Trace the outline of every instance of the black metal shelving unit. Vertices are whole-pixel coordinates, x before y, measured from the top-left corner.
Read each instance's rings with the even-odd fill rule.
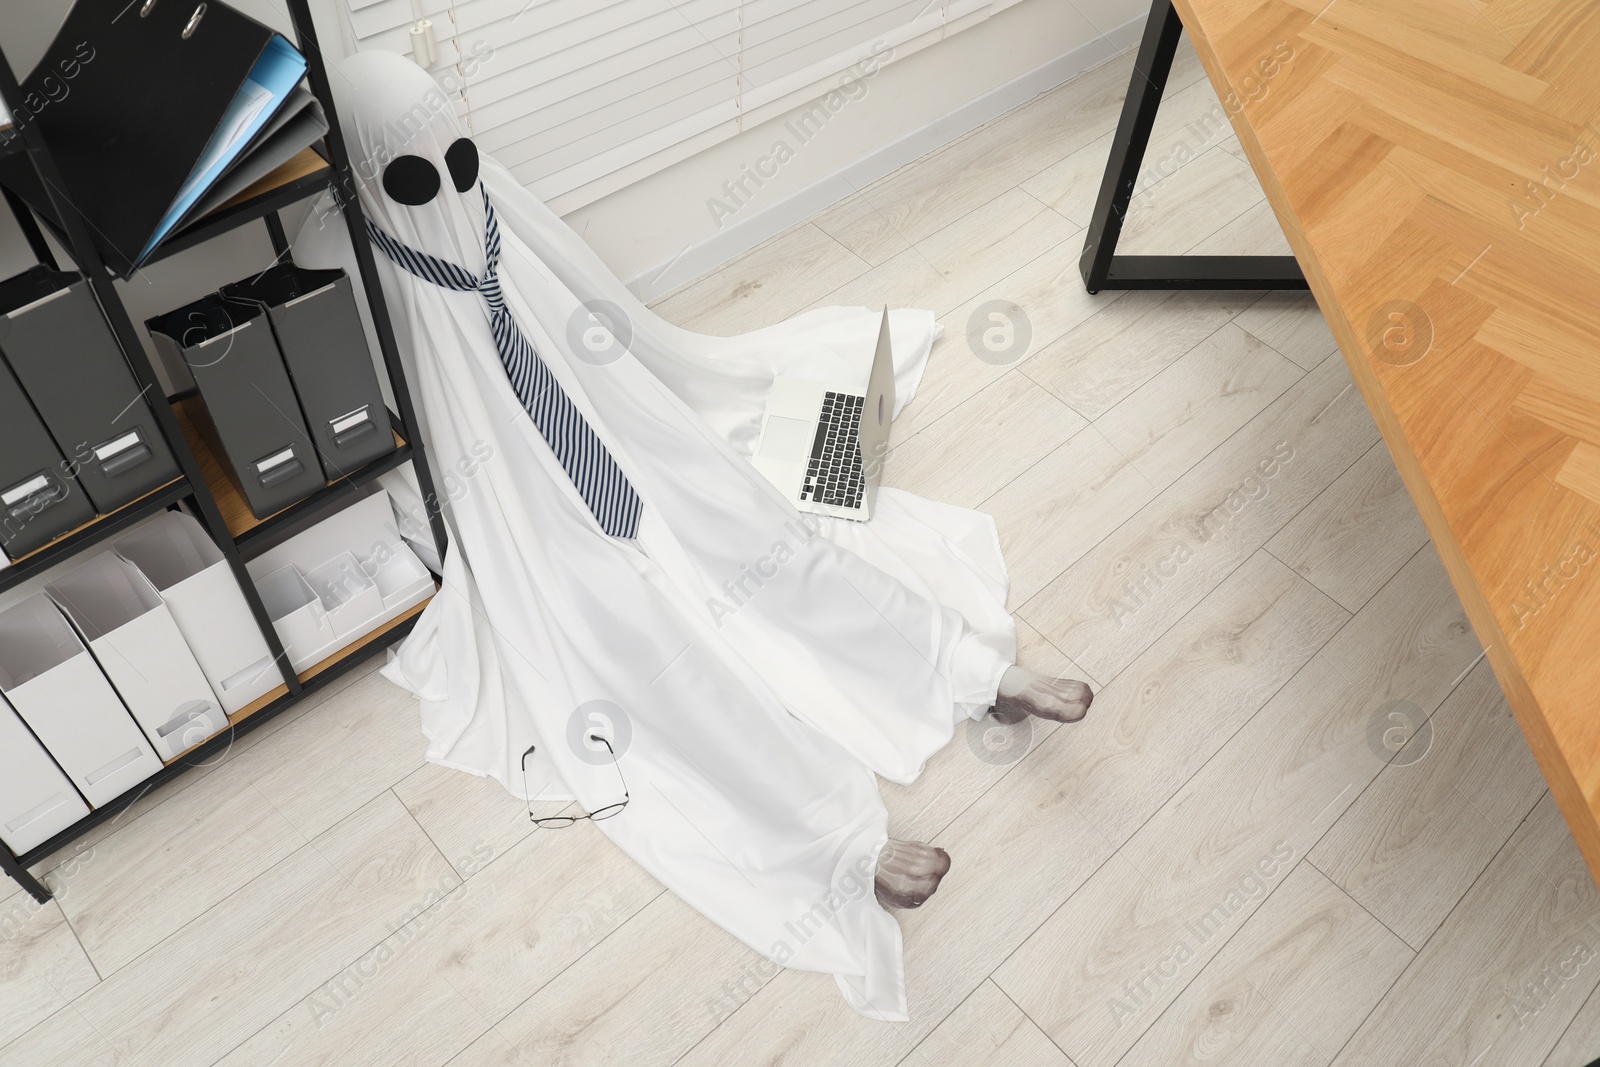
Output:
[[[308,64],[307,78],[331,125],[314,159],[302,156],[280,168],[281,181],[262,180],[261,187],[172,234],[156,251],[153,260],[171,256],[245,224],[262,221],[280,258],[289,248],[276,211],[331,188],[346,223],[397,409],[390,416],[402,441],[397,449],[265,520],[242,519],[234,508],[232,526],[219,502],[231,494],[224,475],[207,480],[206,466],[221,472],[223,464],[201,461],[208,446],[184,433],[176,405],[185,398],[166,396],[84,219],[65,200],[61,175],[37,122],[19,122],[5,151],[23,152],[49,198],[54,221],[44,223],[82,272],[153,410],[162,432],[179,463],[182,476],[149,494],[64,536],[0,570],[0,594],[161,511],[186,504],[224,554],[270,651],[282,667],[284,684],[231,717],[231,728],[167,762],[161,771],[42,844],[20,855],[0,844],[0,868],[43,904],[51,892],[27,869],[66,846],[168,780],[226,750],[236,739],[403,637],[415,622],[420,606],[297,676],[288,669],[285,652],[244,563],[340,506],[377,477],[411,459],[414,463],[433,539],[441,554],[447,540],[381,285],[367,239],[350,159],[340,133],[327,75],[306,0],[287,0],[294,37]],[[56,266],[40,220],[12,190],[3,193],[36,259],[52,267]],[[8,59],[0,54],[0,100],[19,102],[23,94]]]

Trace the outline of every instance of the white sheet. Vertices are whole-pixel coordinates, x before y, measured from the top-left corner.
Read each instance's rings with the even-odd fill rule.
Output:
[[[419,696],[430,761],[495,778],[521,797],[520,755],[538,745],[532,793],[573,795],[589,811],[622,799],[617,767],[579,734],[597,708],[623,721],[612,734],[632,802],[620,816],[596,824],[653,875],[706,916],[779,964],[834,974],[850,1005],[869,1018],[907,1019],[899,925],[873,898],[872,873],[889,828],[873,774],[909,783],[963,717],[982,715],[1016,649],[998,540],[988,517],[885,489],[871,524],[802,517],[748,463],[767,389],[778,371],[866,383],[878,316],[867,308],[825,308],[737,338],[716,338],[677,329],[641,306],[567,227],[487,157],[480,174],[502,224],[501,288],[519,324],[645,501],[637,540],[605,537],[511,390],[495,350],[482,297],[426,284],[377,256],[436,472],[454,474],[443,586],[384,673]],[[346,59],[333,79],[347,142],[365,157],[362,203],[371,218],[404,244],[482,273],[484,219],[479,191],[455,192],[443,153],[463,133],[428,75],[400,56],[374,51]],[[632,328],[628,350],[609,363],[574,349],[567,326],[596,298],[621,307]],[[390,200],[377,179],[388,160],[406,152],[431,160],[444,180],[437,198],[414,209]],[[910,398],[938,328],[927,311],[892,314],[899,398]],[[341,218],[317,210],[295,245],[302,266],[350,264]]]

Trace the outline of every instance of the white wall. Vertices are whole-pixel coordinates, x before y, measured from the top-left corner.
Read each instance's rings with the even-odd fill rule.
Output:
[[[801,145],[784,124],[811,102],[781,102],[753,126],[617,189],[578,189],[553,204],[615,270],[650,298],[692,279],[869,182],[1136,43],[1147,7],[1145,0],[1024,0],[945,39],[912,42],[864,83],[866,90],[844,104],[811,139]],[[273,255],[262,226],[251,226],[142,270],[121,288],[136,323],[270,264]],[[69,0],[5,0],[0,6],[0,41],[20,77],[48,44],[70,4]],[[790,140],[794,157],[730,215],[715,217],[707,202],[718,195],[731,204],[722,184],[740,177],[742,167],[769,155],[778,139]],[[0,278],[26,267],[32,260],[7,212],[0,212]],[[330,62],[342,51],[337,0],[311,0],[319,35]],[[271,0],[232,0],[235,6],[277,28],[288,30],[286,9]]]

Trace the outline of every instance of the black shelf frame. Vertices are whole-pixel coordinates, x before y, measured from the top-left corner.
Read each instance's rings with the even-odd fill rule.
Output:
[[[192,496],[190,485],[185,479],[180,478],[112,512],[98,517],[90,523],[38,549],[0,571],[0,593],[17,586],[70,557],[84,551],[156,513]]]
[[[37,120],[21,121],[6,133],[0,152],[24,152],[49,200],[50,212],[59,223],[46,223],[84,277],[150,405],[182,472],[179,480],[0,570],[0,592],[9,589],[162,509],[186,502],[223,554],[288,690],[118,798],[94,809],[84,819],[20,856],[0,843],[0,867],[42,904],[52,898],[49,889],[27,869],[111,818],[157,786],[225,748],[239,734],[250,731],[409,633],[415,616],[345,650],[340,659],[303,682],[289,667],[286,653],[246,567],[246,547],[255,555],[408,459],[412,460],[431,533],[441,558],[448,538],[425,452],[415,428],[419,426],[360,207],[354,171],[341,134],[329,82],[307,0],[286,0],[294,37],[307,62],[307,79],[330,122],[322,156],[330,165],[196,221],[159,245],[151,261],[197,246],[212,238],[259,219],[280,259],[289,251],[278,210],[327,189],[332,191],[354,247],[361,284],[398,412],[395,420],[406,442],[402,447],[235,538],[227,526],[117,289],[84,219],[64,196],[65,183]],[[4,196],[37,260],[55,268],[55,259],[34,212],[9,188]],[[8,58],[0,53],[0,101],[20,101],[23,95]]]
[[[1294,256],[1116,255],[1117,245],[1184,26],[1171,0],[1153,0],[1113,141],[1079,265],[1087,292],[1094,294],[1104,290],[1305,290],[1309,287]]]

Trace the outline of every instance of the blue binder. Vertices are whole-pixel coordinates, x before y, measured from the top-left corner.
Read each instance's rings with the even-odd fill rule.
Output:
[[[307,70],[306,59],[281,36],[274,36],[251,69],[185,183],[137,259],[142,263],[189,212],[205,193],[242,154],[287,100]]]
[[[65,205],[82,216],[108,266],[124,278],[151,255],[160,240],[207,207],[206,192],[269,139],[306,68],[305,60],[282,35],[221,2],[130,4],[125,0],[76,0],[54,41],[24,85],[17,122],[35,122],[52,150],[66,185]],[[5,182],[49,219],[53,213],[44,190],[28,183],[24,167],[2,167]],[[70,91],[50,93],[43,82],[70,68]],[[50,102],[22,115],[33,100]]]

